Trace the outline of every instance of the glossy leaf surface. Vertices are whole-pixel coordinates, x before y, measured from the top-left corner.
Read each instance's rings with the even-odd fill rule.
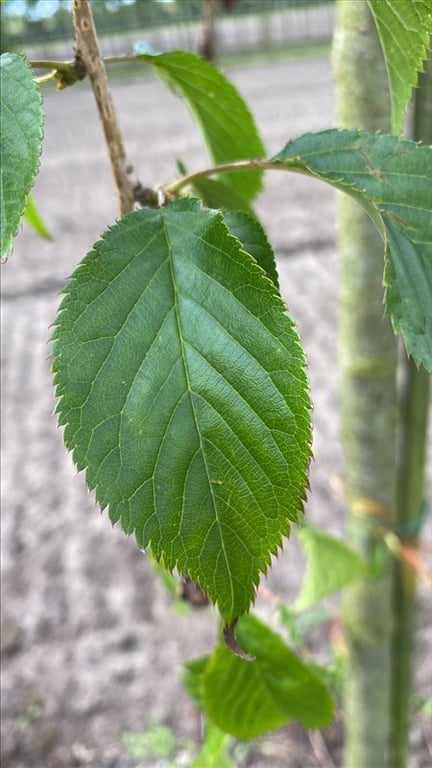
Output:
[[[301,517],[310,451],[310,416],[304,356],[295,330],[272,283],[235,238],[231,237],[220,213],[203,209],[197,200],[182,199],[158,211],[145,209],[126,216],[105,234],[79,266],[66,289],[57,320],[54,349],[54,365],[59,421],[64,427],[65,442],[99,502],[128,533],[134,532],[141,547],[151,544],[152,553],[166,565],[195,580],[218,607],[227,624],[249,609],[259,578],[289,531],[289,523]]]

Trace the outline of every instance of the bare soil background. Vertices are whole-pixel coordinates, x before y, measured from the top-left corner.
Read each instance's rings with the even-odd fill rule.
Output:
[[[216,619],[211,609],[180,615],[135,542],[101,515],[65,452],[53,413],[54,402],[50,378],[49,337],[62,286],[79,260],[116,216],[116,202],[103,137],[90,90],[85,83],[62,92],[45,92],[46,119],[42,169],[34,191],[35,200],[54,238],[51,243],[40,241],[24,226],[8,264],[3,269],[3,388],[2,639],[3,665],[2,720],[2,765],[6,768],[123,768],[187,767],[200,736],[200,721],[177,676],[180,663],[210,650],[216,638]],[[266,188],[256,206],[276,250],[284,298],[298,325],[308,355],[314,410],[314,454],[307,514],[311,521],[334,533],[343,532],[343,502],[340,495],[341,455],[339,436],[337,361],[337,278],[333,193],[323,185],[295,174],[274,174],[267,177]],[[293,136],[334,125],[331,71],[327,59],[320,58],[232,69],[228,73],[252,109],[271,156]],[[146,73],[139,79],[113,83],[113,92],[130,157],[144,186],[176,176],[175,158],[181,158],[192,171],[207,162],[199,136],[183,104]],[[314,768],[340,762],[341,726],[337,722],[323,737],[309,735],[293,724],[237,753],[238,764],[258,768]],[[155,723],[171,727],[178,741],[171,760],[150,756],[137,759],[128,754],[123,739],[125,732],[144,732]],[[303,561],[294,536],[263,584],[289,603],[296,597],[302,578]],[[420,598],[416,694],[430,696],[432,675],[430,600],[422,590]],[[411,768],[431,766],[431,722],[413,717]],[[315,639],[318,661],[328,659],[328,626]],[[274,619],[271,604],[260,596],[257,610],[269,620]]]

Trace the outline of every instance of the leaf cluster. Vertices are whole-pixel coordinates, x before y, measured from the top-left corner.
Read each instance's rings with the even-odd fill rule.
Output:
[[[247,739],[296,718],[309,728],[323,727],[333,718],[332,700],[320,674],[291,650],[278,635],[249,613],[259,580],[295,523],[301,523],[311,454],[311,407],[304,354],[295,325],[281,299],[274,252],[251,206],[261,188],[264,169],[308,174],[355,198],[366,209],[382,235],[386,309],[417,365],[432,369],[432,149],[392,136],[334,129],[295,138],[270,159],[264,161],[265,150],[249,110],[233,86],[213,66],[187,52],[174,52],[158,55],[140,54],[135,59],[148,66],[187,103],[204,137],[213,165],[163,186],[171,201],[163,207],[138,209],[116,222],[84,257],[67,284],[55,323],[53,351],[58,420],[64,428],[64,441],[101,507],[144,547],[149,547],[158,564],[197,582],[219,610],[229,636],[254,662],[235,655],[221,642],[211,655],[188,664],[184,678],[190,693],[211,720],[206,751],[195,763],[230,765],[223,732]],[[8,256],[23,213],[43,236],[49,236],[29,196],[39,166],[43,116],[40,94],[24,56],[5,53],[1,58],[2,128],[1,256]],[[431,4],[370,0],[389,69],[395,134],[400,133],[402,117],[424,55],[431,26]],[[305,527],[300,534],[310,564],[297,608],[303,608],[365,573],[364,563],[341,543]],[[237,623],[237,641],[229,634]]]

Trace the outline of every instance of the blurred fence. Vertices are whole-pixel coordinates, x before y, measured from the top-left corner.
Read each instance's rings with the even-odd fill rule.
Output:
[[[330,40],[334,24],[334,1],[326,0],[248,0],[243,4],[240,0],[232,13],[224,12],[222,3],[215,3],[215,46],[218,57],[264,52],[279,51],[289,48],[320,44]],[[139,4],[146,0],[138,0],[137,4],[129,6],[118,27],[110,19],[110,30],[96,19],[102,49],[105,56],[114,56],[132,52],[138,46],[145,50],[156,52],[179,49],[197,51],[202,32],[201,7],[195,0],[185,0],[161,3],[165,8],[165,15],[155,19],[151,25],[143,22]],[[49,34],[40,34],[38,42],[13,36],[14,48],[23,47],[30,59],[61,59],[70,58],[73,45],[72,23],[67,24],[63,16],[62,25],[57,30],[51,29]]]
[[[289,46],[313,44],[330,40],[334,22],[334,3],[292,2],[288,5],[274,0],[261,1],[254,4],[258,7],[255,12],[234,15],[217,13],[215,20],[216,51],[219,56],[275,50]],[[175,23],[152,29],[137,29],[103,38],[103,47],[107,55],[117,55],[140,44],[147,45],[156,52],[178,49],[196,51],[201,33],[201,20],[190,20],[186,15]]]

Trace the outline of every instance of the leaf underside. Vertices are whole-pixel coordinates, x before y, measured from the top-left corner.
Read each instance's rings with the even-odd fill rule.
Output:
[[[150,543],[153,554],[167,566],[190,576],[213,599],[227,624],[249,609],[259,577],[289,531],[289,523],[301,517],[311,441],[309,403],[304,357],[296,332],[272,283],[228,231],[220,213],[203,209],[197,200],[182,199],[158,211],[145,209],[129,214],[108,231],[84,259],[67,286],[56,323],[53,354],[59,421],[64,427],[64,439],[79,470],[85,469],[87,482],[102,507],[144,546]]]
[[[40,92],[34,82],[30,67],[22,55],[7,53],[0,56],[1,93],[1,131],[0,146],[2,167],[0,196],[1,238],[0,254],[2,259],[7,257],[11,249],[13,239],[18,230],[20,218],[25,208],[27,195],[32,187],[38,170],[41,150],[43,118]]]
[[[285,148],[272,159],[271,163],[312,175],[355,197],[366,209],[376,223],[386,243],[385,296],[386,311],[391,317],[395,330],[403,334],[407,350],[417,365],[423,364],[427,370],[432,371],[432,282],[430,278],[432,251],[432,148],[392,136],[366,133],[358,130],[332,130],[305,135],[287,144]]]
[[[369,6],[374,17],[384,54],[389,78],[392,108],[392,132],[399,135],[403,129],[403,120],[407,105],[411,98],[412,90],[417,82],[418,74],[422,69],[422,63],[426,57],[432,31],[432,2],[428,0],[381,0],[369,0]]]
[[[141,54],[136,57],[151,64],[155,71],[167,85],[185,100],[201,130],[212,159],[216,165],[236,160],[265,157],[265,150],[250,111],[236,89],[212,64],[189,52],[176,51],[157,55]],[[227,185],[244,201],[244,205],[250,203],[262,188],[262,172],[253,170],[242,174],[221,174],[220,179]],[[211,193],[221,195],[224,188],[214,189]],[[199,185],[209,195],[209,185]]]

